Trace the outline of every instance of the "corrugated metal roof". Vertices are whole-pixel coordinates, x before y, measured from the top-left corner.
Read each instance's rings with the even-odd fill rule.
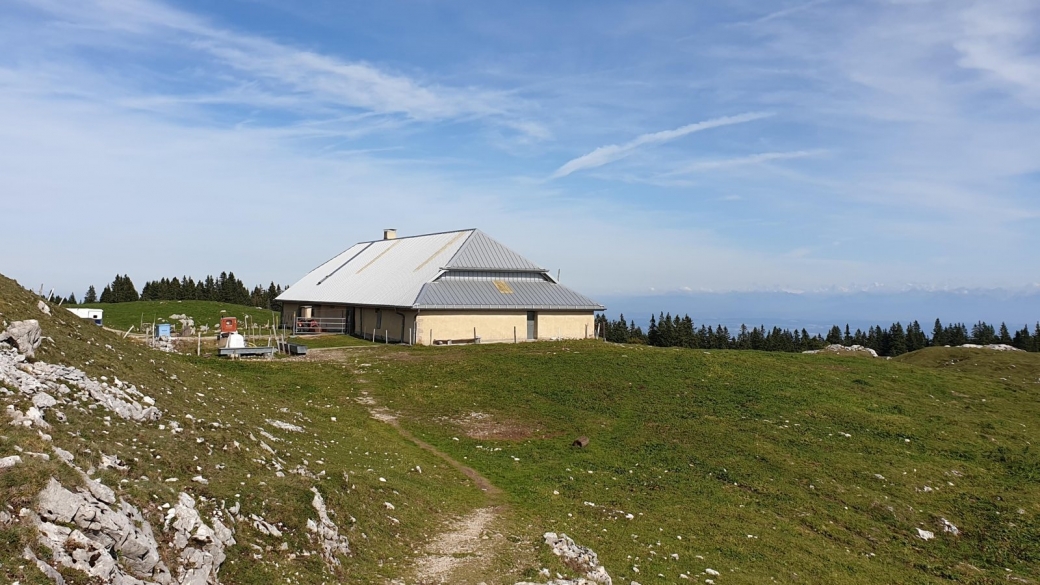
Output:
[[[280,295],[277,300],[306,303],[454,309],[469,308],[476,309],[499,308],[538,310],[603,310],[602,306],[588,298],[555,283],[541,268],[479,231],[466,230],[359,243],[314,269]],[[511,293],[504,293],[494,284],[505,280]],[[472,273],[476,278],[465,278]]]
[[[499,270],[534,271],[542,272],[546,271],[479,230],[475,230],[445,267],[457,270],[474,270],[492,268]]]
[[[421,309],[506,309],[529,310],[604,310],[603,306],[588,298],[564,286],[547,281],[519,280],[490,281],[486,280],[464,280],[454,279],[434,282],[424,285],[414,306]],[[505,287],[496,286],[496,282],[506,283]]]
[[[440,267],[456,253],[472,230],[466,230],[358,244],[309,273],[279,296],[277,300],[313,303],[333,303],[365,305],[411,307],[423,285],[437,277],[442,272]]]

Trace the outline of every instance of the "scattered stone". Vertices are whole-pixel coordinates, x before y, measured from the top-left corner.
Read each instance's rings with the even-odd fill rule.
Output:
[[[52,448],[57,457],[66,463],[71,464],[74,462],[74,455],[70,452],[60,448],[61,447],[53,446]]]
[[[34,405],[16,421],[19,425],[49,427],[43,419],[40,404],[58,404],[53,394],[69,394],[69,384],[83,391],[98,404],[127,420],[144,421],[158,420],[162,413],[154,406],[143,406],[137,401],[145,396],[131,384],[110,385],[104,380],[98,381],[77,368],[40,362],[24,363],[24,357],[18,353],[21,349],[20,343],[17,349],[0,349],[0,382],[22,394],[33,398]],[[10,327],[3,335],[11,334]],[[30,419],[28,425],[23,419]]]
[[[940,519],[943,526],[944,532],[953,534],[955,536],[959,536],[960,530],[953,524],[944,517]]]
[[[297,425],[292,424],[277,420],[267,419],[266,422],[272,426],[279,429],[294,432],[304,432],[303,428]]]
[[[18,464],[22,461],[21,457],[17,455],[12,455],[6,457],[0,458],[0,469],[6,469],[14,466]]]
[[[282,537],[281,531],[275,526],[269,523],[261,517],[251,513],[250,518],[254,527],[263,534],[278,538]]]
[[[307,530],[320,540],[322,547],[322,556],[329,566],[339,566],[340,562],[337,555],[347,555],[351,553],[347,537],[339,534],[339,530],[336,524],[329,518],[324,500],[316,487],[310,488],[315,495],[312,501],[312,505],[318,514],[318,521],[307,519]]]
[[[122,462],[118,456],[102,454],[101,457],[101,461],[99,467],[103,469],[105,468],[109,468],[120,471],[125,471],[130,468]]]
[[[918,537],[925,541],[930,540],[934,538],[934,533],[930,531],[924,530],[920,528],[917,528]]]
[[[598,555],[589,548],[578,545],[565,534],[558,535],[552,532],[548,532],[544,534],[545,543],[551,547],[554,554],[560,557],[566,566],[580,574],[589,581],[606,585],[612,585],[612,580],[603,566],[599,564]]]

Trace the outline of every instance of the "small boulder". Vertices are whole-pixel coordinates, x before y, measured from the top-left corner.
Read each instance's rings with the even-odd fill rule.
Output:
[[[22,354],[29,358],[34,357],[35,350],[39,347],[42,341],[42,330],[38,321],[34,319],[12,322],[4,332],[0,333],[0,343],[6,343],[14,347]]]
[[[34,405],[39,409],[42,410],[53,407],[57,404],[57,400],[53,397],[45,392],[39,392],[33,396],[32,401]]]

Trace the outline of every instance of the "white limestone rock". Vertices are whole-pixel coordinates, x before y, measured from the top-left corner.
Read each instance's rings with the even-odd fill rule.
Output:
[[[117,509],[109,505],[116,502],[111,490],[97,482],[85,493],[75,493],[65,488],[53,478],[38,496],[37,510],[39,514],[38,528],[41,535],[41,543],[50,548],[57,564],[82,571],[107,583],[140,584],[144,580],[165,585],[172,582],[171,575],[159,556],[157,543],[149,525],[136,507],[120,500]],[[95,490],[99,493],[112,501],[107,503],[95,495]]]
[[[39,392],[32,397],[32,402],[34,406],[42,411],[52,407],[58,403],[56,399],[46,392]]]
[[[42,341],[42,330],[38,321],[34,319],[11,322],[5,331],[0,334],[0,343],[6,343],[14,348],[20,353],[28,358],[33,358],[35,354],[35,350],[39,347]]]
[[[566,566],[583,576],[586,580],[604,585],[612,585],[612,579],[598,560],[598,555],[589,548],[578,545],[565,534],[558,535],[552,532],[548,532],[544,534],[545,543],[551,547],[554,554],[560,557]]]
[[[312,501],[312,505],[318,514],[318,521],[307,519],[307,530],[317,537],[322,547],[322,557],[330,567],[341,565],[337,555],[347,555],[351,553],[347,537],[339,534],[339,528],[328,515],[326,506],[323,498],[315,486],[310,489],[315,495]]]

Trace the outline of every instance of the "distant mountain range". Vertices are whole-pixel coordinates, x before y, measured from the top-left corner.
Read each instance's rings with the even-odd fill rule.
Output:
[[[962,322],[970,326],[980,320],[997,325],[1004,321],[1012,331],[1028,324],[1031,331],[1040,318],[1040,289],[1034,288],[1018,291],[995,289],[909,290],[893,292],[876,290],[848,292],[835,291],[815,292],[765,291],[747,292],[676,292],[663,294],[630,296],[598,296],[597,300],[607,307],[607,316],[615,320],[622,312],[627,319],[645,328],[651,316],[662,312],[683,315],[688,314],[697,325],[725,325],[732,330],[740,325],[806,329],[812,333],[824,333],[834,324],[865,330],[872,325],[888,326],[897,321],[905,324],[917,320],[925,331],[930,332],[935,319],[939,318],[943,323]]]

